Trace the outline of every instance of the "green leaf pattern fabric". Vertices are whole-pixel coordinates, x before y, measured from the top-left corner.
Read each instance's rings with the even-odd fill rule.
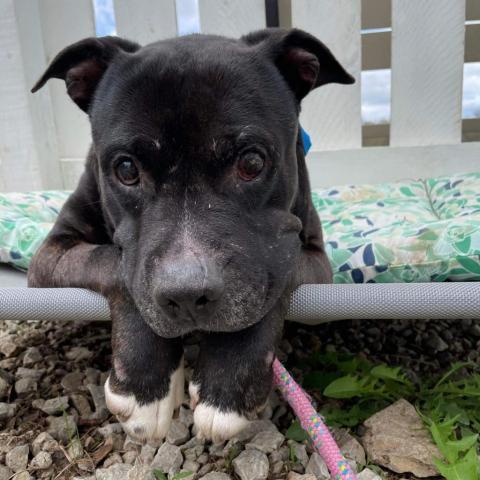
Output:
[[[319,211],[324,231],[327,253],[333,266],[335,283],[462,281],[480,281],[480,172],[454,176],[376,185],[351,185],[312,191],[314,207]],[[50,191],[44,192],[0,194],[0,262],[8,263],[18,268],[26,269],[32,256],[52,226],[62,206],[70,192]]]

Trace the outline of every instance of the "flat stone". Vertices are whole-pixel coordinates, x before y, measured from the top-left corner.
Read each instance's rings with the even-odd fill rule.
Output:
[[[309,460],[309,459],[305,445],[299,443],[289,439],[288,443],[289,447],[293,452],[296,458],[297,458],[297,462],[301,464],[305,469],[307,465]]]
[[[239,476],[241,480],[264,480],[267,478],[269,469],[269,464],[267,456],[259,450],[252,449],[250,450],[245,450],[232,461],[235,473]]]
[[[61,442],[66,443],[70,441],[76,432],[76,426],[75,419],[70,415],[64,415],[59,417],[52,417],[54,416],[47,417],[47,421],[48,425],[47,431],[52,437]]]
[[[38,386],[36,380],[33,378],[28,377],[26,378],[22,378],[16,382],[15,383],[15,389],[16,393],[20,396],[25,395],[29,393],[37,391]]]
[[[330,480],[330,475],[328,469],[324,461],[321,457],[317,452],[313,452],[305,470],[305,473],[309,474],[313,474],[317,480]]]
[[[88,400],[84,395],[77,393],[72,393],[70,396],[73,405],[78,412],[81,417],[87,417],[92,414],[92,410],[90,404]]]
[[[354,437],[345,429],[335,429],[333,432],[334,437],[342,453],[345,457],[347,459],[355,461],[358,465],[366,465],[366,459],[365,452],[359,441]]]
[[[43,451],[41,451],[33,458],[30,464],[31,467],[35,469],[48,469],[52,464],[52,458],[50,453]]]
[[[3,398],[7,396],[10,389],[10,384],[4,379],[0,377],[0,398]]]
[[[213,468],[213,464],[209,463],[206,463],[208,464],[203,465],[197,473],[197,478],[203,478],[209,473],[210,473]],[[217,472],[213,472],[211,473],[215,473]]]
[[[266,431],[278,431],[277,427],[269,420],[261,419],[263,420],[256,420],[252,421],[240,432],[234,437],[231,440],[235,442],[247,442],[251,440],[256,435],[261,432]]]
[[[112,465],[108,468],[103,468],[95,470],[95,480],[119,480],[128,478],[128,474],[133,467],[131,465],[127,465],[122,463]]]
[[[190,460],[186,459],[188,460],[185,460],[182,467],[182,471],[196,473],[200,468],[200,464],[194,461]]]
[[[139,453],[139,458],[141,462],[147,465],[150,465],[155,457],[155,454],[157,450],[158,449],[148,444],[146,444],[141,447],[140,455]]]
[[[5,357],[9,357],[13,355],[18,352],[19,348],[18,342],[18,338],[16,335],[7,334],[0,336],[0,351]]]
[[[231,480],[231,478],[228,474],[221,472],[211,472],[199,478],[202,480]]]
[[[357,480],[382,480],[382,478],[370,469],[367,468],[363,470],[358,474],[357,475]]]
[[[182,405],[179,410],[179,418],[178,418],[188,429],[192,424],[193,426],[193,413],[191,409],[186,408]]]
[[[94,416],[97,418],[106,418],[110,415],[105,401],[105,396],[104,387],[102,386],[92,384],[88,384],[87,387],[92,397],[94,405],[95,411]]]
[[[35,457],[39,452],[44,451],[51,453],[55,452],[59,447],[58,443],[50,434],[46,432],[42,432],[35,438],[32,444],[32,452]]]
[[[190,433],[186,425],[178,419],[174,419],[171,423],[169,430],[166,437],[167,442],[173,445],[181,445],[185,443],[190,437]]]
[[[433,458],[441,458],[441,454],[433,442],[420,417],[413,406],[405,400],[401,399],[367,419],[364,424],[365,432],[361,440],[368,457],[373,464],[377,464],[387,468],[397,473],[403,473],[408,472],[412,473],[417,477],[428,477],[438,475],[438,472],[433,462]]]
[[[273,431],[264,431],[260,432],[254,436],[251,442],[246,444],[246,449],[256,449],[268,454],[279,448],[284,441],[284,436],[280,432],[272,430]]]
[[[15,414],[17,408],[17,404],[15,403],[6,403],[0,402],[0,420],[6,420],[13,417]]]
[[[13,474],[13,471],[8,467],[4,465],[0,465],[0,480],[10,480]]]
[[[183,456],[181,451],[179,447],[174,445],[169,444],[168,442],[164,442],[160,447],[151,465],[153,469],[154,468],[158,468],[163,472],[168,475],[173,475],[177,473],[180,469],[183,463]]]
[[[49,415],[59,415],[64,413],[68,409],[69,405],[69,401],[68,396],[63,396],[61,397],[53,398],[46,400],[40,408],[44,412]]]
[[[64,389],[69,392],[75,392],[83,390],[83,382],[84,374],[78,371],[74,371],[67,374],[61,379],[61,384]]]
[[[31,474],[27,471],[23,471],[18,473],[13,476],[12,480],[34,480],[34,477],[30,475]]]
[[[137,463],[128,473],[127,480],[156,480],[151,467],[150,466],[141,464],[142,463]]]
[[[43,359],[42,355],[37,347],[29,347],[25,352],[23,359],[23,366],[28,367],[36,364],[42,361]]]
[[[119,463],[123,463],[123,459],[122,458],[118,452],[115,452],[111,454],[104,460],[103,464],[103,468],[107,468],[115,464]]]
[[[29,449],[29,445],[18,445],[13,448],[6,454],[5,461],[6,466],[10,468],[14,472],[18,472],[22,470],[25,470],[28,464]]]
[[[295,472],[291,471],[292,472],[289,472],[287,476],[287,480],[316,480],[316,479],[315,475],[311,474],[299,474]]]
[[[84,347],[74,347],[67,351],[65,355],[67,359],[71,361],[78,362],[84,360],[90,360],[93,356],[93,352],[91,352],[88,348]]]
[[[120,434],[124,431],[120,423],[111,423],[97,429],[97,432],[104,438],[105,438],[113,434]]]
[[[36,369],[21,367],[20,367],[16,370],[15,374],[16,378],[22,379],[23,378],[32,378],[37,381],[39,381],[45,373],[45,369]]]

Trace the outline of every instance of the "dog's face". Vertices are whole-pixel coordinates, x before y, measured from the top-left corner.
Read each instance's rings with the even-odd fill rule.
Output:
[[[64,68],[70,95],[90,116],[102,211],[112,234],[112,241],[122,249],[122,270],[125,283],[143,317],[158,334],[165,337],[175,337],[194,330],[217,331],[236,331],[256,323],[270,311],[283,293],[301,247],[302,222],[293,209],[298,197],[297,165],[297,144],[299,101],[308,90],[320,84],[318,55],[296,45],[303,34],[279,57],[275,49],[287,34],[283,31],[264,31],[239,41],[211,36],[193,36],[160,42],[140,49],[129,43],[114,45],[110,59],[90,65],[92,56]],[[337,76],[322,82],[352,83],[350,79],[324,46],[308,35],[308,42],[316,41],[327,53]]]

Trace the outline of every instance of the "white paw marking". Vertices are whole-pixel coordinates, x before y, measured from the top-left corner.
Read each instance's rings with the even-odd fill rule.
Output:
[[[173,372],[170,378],[169,390],[167,396],[160,400],[156,400],[148,404],[140,405],[133,394],[125,395],[118,394],[113,392],[110,387],[110,378],[108,378],[105,384],[105,397],[107,406],[112,413],[118,416],[121,424],[126,433],[134,439],[139,441],[162,440],[166,435],[170,426],[174,410],[180,406],[183,400],[184,392],[184,377],[183,358],[179,368]]]
[[[233,437],[245,428],[249,422],[247,418],[235,412],[224,412],[213,406],[203,403],[199,403],[194,412],[194,422],[197,428],[197,437],[211,440],[215,443],[221,443]]]
[[[190,407],[193,411],[196,407],[199,401],[199,385],[193,382],[189,382],[189,386],[190,406]]]

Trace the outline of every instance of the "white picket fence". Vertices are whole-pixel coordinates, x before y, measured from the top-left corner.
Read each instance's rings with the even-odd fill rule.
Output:
[[[480,142],[462,143],[461,99],[466,37],[472,36],[479,41],[470,61],[480,59],[480,24],[465,26],[466,19],[480,19],[480,0],[331,0],[330,0],[279,0],[281,26],[293,26],[307,30],[325,42],[358,82],[352,86],[328,85],[312,93],[305,101],[301,121],[314,142],[308,161],[313,186],[326,186],[345,183],[374,182],[480,170]],[[0,0],[0,191],[14,191],[73,188],[82,170],[90,135],[87,117],[67,98],[63,82],[54,80],[36,95],[29,94],[30,88],[56,53],[65,46],[82,38],[95,35],[94,14],[91,0]],[[391,44],[391,105],[390,146],[362,148],[361,98],[362,24],[375,25],[376,17],[391,16],[392,33],[380,32],[377,43],[377,54],[372,63],[374,69],[383,66],[382,56],[389,57],[387,47]],[[175,0],[114,0],[117,34],[144,44],[177,35]],[[266,26],[265,0],[198,0],[201,31],[235,37]],[[363,39],[363,49],[374,38]]]

